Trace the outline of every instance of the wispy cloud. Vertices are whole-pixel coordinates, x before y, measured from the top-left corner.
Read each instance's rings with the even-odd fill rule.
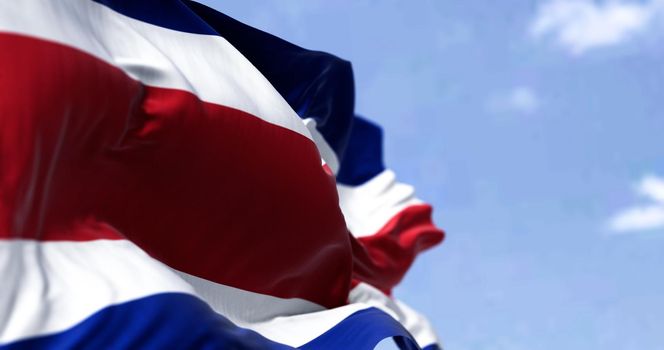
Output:
[[[516,110],[521,111],[527,113],[532,113],[536,111],[539,107],[539,99],[533,89],[528,87],[518,87],[512,90],[508,98],[508,102],[510,106]]]
[[[647,175],[639,182],[635,188],[636,193],[648,199],[650,203],[636,206],[625,209],[609,220],[609,228],[615,232],[627,232],[640,231],[664,228],[664,179],[653,175]]]
[[[648,28],[654,20],[664,14],[664,0],[652,0],[644,2],[617,0],[610,1],[578,0],[550,0],[540,6],[536,15],[530,26],[530,33],[534,38],[551,37],[560,45],[565,48],[571,53],[577,55],[582,54],[591,49],[621,44]]]
[[[488,102],[488,106],[490,110],[501,112],[505,111],[516,112],[523,114],[532,114],[538,110],[540,106],[540,99],[539,97],[533,88],[526,86],[517,86],[504,93],[498,94],[490,98]]]

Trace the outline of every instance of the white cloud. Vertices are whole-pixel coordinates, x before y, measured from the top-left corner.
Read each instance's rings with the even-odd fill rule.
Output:
[[[578,0],[550,0],[540,6],[537,14],[530,27],[530,34],[536,38],[551,36],[560,45],[567,49],[570,53],[578,55],[594,48],[617,45],[622,43],[647,29],[653,21],[664,13],[664,0],[651,0],[644,2],[617,0],[610,1]]]
[[[646,197],[648,197],[652,200],[664,204],[664,178],[660,178],[656,176],[652,175],[646,175],[638,185],[637,189],[638,193]]]
[[[652,202],[648,204],[631,207],[622,211],[609,220],[609,228],[615,232],[624,232],[650,230],[660,228],[664,228],[664,179],[653,175],[647,175],[636,185],[635,192],[640,195],[650,199]]]
[[[505,93],[496,95],[490,99],[488,105],[490,110],[497,111],[508,111],[517,112],[525,114],[532,114],[538,110],[540,106],[540,99],[535,91],[531,87],[523,86],[517,86]]]
[[[654,229],[659,228],[664,228],[664,206],[660,205],[649,205],[647,206],[635,207],[626,210],[620,213],[613,218],[610,223],[610,228],[614,231],[618,232],[637,231]]]

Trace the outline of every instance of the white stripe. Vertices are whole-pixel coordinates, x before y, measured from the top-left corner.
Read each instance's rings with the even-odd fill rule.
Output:
[[[334,151],[317,129],[316,127],[317,125],[316,121],[312,118],[308,118],[303,120],[305,125],[309,130],[316,145],[321,155],[323,164],[327,164],[330,169],[335,176],[338,172],[339,168],[339,164],[338,159]]]
[[[0,344],[10,342],[28,337],[63,331],[73,326],[104,307],[159,293],[168,292],[195,293],[191,287],[162,264],[150,257],[131,242],[123,240],[99,240],[87,242],[42,242],[22,240],[1,240],[0,245],[0,275],[2,279],[2,291],[0,295]]]
[[[245,57],[221,36],[186,33],[168,29],[136,20],[118,13],[102,5],[89,0],[21,0],[0,2],[0,31],[12,32],[41,38],[72,46],[120,68],[136,79],[151,86],[189,91],[205,101],[238,109],[251,114],[273,124],[284,127],[310,138],[310,134],[301,120],[269,82]]]
[[[397,299],[394,300],[401,311],[403,317],[399,320],[402,324],[413,336],[420,347],[424,348],[430,345],[437,344],[442,348],[441,342],[428,319],[421,314],[417,312],[404,303]]]
[[[378,308],[391,315],[394,319],[398,321],[412,334],[419,346],[423,348],[433,344],[439,344],[439,341],[431,325],[427,319],[403,303],[398,300],[390,298],[379,290],[366,283],[359,283],[349,294],[349,301],[353,303],[361,303]]]
[[[267,322],[275,317],[314,312],[324,310],[324,307],[309,301],[297,298],[286,299],[247,291],[217,283],[182,272],[173,270],[193,287],[198,295],[204,300],[217,312],[228,318],[237,325],[243,327],[251,327],[251,323]]]
[[[390,219],[409,206],[422,204],[422,201],[416,198],[412,186],[397,182],[395,174],[390,170],[386,170],[364,184],[357,186],[336,185],[339,195],[340,207],[344,215],[349,230],[357,237],[369,236],[378,232]]]
[[[251,292],[219,284],[173,270],[149,256],[131,242],[124,240],[99,240],[83,242],[43,242],[28,240],[0,240],[0,274],[3,284],[3,290],[0,294],[0,344],[8,343],[26,338],[60,332],[69,329],[103,308],[164,292],[179,292],[197,296],[208,303],[215,310],[239,326],[254,330],[267,338],[290,346],[299,347],[313,340],[356,312],[372,306],[362,302],[327,310],[316,304],[300,299],[284,299]]]
[[[216,311],[233,321],[236,325],[253,330],[273,341],[295,347],[299,347],[315,339],[355,312],[371,307],[363,303],[357,303],[327,310],[318,305],[302,299],[283,299],[247,291],[223,285],[180,272],[175,271],[193,286],[197,293]]]
[[[265,322],[253,324],[250,328],[271,340],[294,347],[299,347],[315,339],[354,313],[371,307],[361,303],[356,303],[323,311],[286,317],[281,317]]]

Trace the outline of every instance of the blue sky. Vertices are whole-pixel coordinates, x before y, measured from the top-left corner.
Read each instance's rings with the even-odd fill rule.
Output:
[[[605,1],[563,0],[447,1],[211,0],[206,3],[242,21],[308,48],[327,51],[352,61],[355,70],[358,112],[384,125],[386,133],[386,161],[402,181],[416,185],[419,196],[436,206],[435,221],[449,233],[443,245],[423,255],[395,294],[403,300],[426,313],[435,324],[447,350],[620,349],[664,349],[664,177],[664,68],[664,1]]]

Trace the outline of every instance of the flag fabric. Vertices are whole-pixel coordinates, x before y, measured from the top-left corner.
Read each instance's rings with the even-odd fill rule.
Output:
[[[250,27],[205,6],[191,1],[158,0],[0,0],[0,283],[0,349],[87,348],[371,349],[383,338],[394,337],[402,349],[439,348],[438,340],[425,318],[390,295],[418,254],[443,240],[443,233],[431,222],[431,207],[417,199],[411,186],[399,183],[382,161],[382,134],[379,126],[355,114],[353,73],[349,63],[330,54],[307,50]]]

